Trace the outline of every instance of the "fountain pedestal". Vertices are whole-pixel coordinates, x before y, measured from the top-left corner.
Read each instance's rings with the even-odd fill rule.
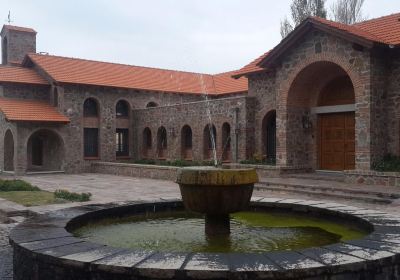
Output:
[[[230,233],[230,229],[229,214],[245,210],[249,205],[255,183],[259,181],[255,169],[231,169],[207,167],[191,167],[189,168],[183,168],[178,171],[177,182],[179,184],[183,202],[186,209],[195,212],[205,214],[205,231],[207,235],[226,235]]]

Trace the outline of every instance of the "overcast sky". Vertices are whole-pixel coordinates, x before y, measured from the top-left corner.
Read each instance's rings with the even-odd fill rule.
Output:
[[[12,25],[31,27],[37,31],[37,51],[58,55],[153,67],[209,73],[218,73],[238,69],[276,45],[281,39],[279,31],[280,21],[289,11],[291,0],[111,0],[66,0],[62,1],[46,0],[0,0],[0,20],[5,24],[9,10],[11,10]],[[400,12],[400,0],[365,0],[364,13],[370,18]],[[327,7],[329,8],[333,0],[328,0]]]

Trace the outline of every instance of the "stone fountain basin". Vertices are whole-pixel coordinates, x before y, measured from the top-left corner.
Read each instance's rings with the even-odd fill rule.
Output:
[[[186,209],[196,212],[214,215],[228,214],[241,211],[248,207],[253,192],[254,184],[258,182],[258,177],[255,169],[234,169],[207,167],[191,167],[179,169],[176,181],[179,185],[183,201]]]
[[[301,250],[261,253],[232,253],[228,254],[161,252],[121,249],[85,241],[74,236],[68,231],[91,221],[108,217],[118,217],[122,215],[145,214],[149,212],[175,210],[183,210],[183,203],[180,199],[166,200],[129,202],[82,206],[55,211],[35,217],[22,223],[13,229],[10,235],[10,242],[14,250],[14,280],[36,279],[94,279],[98,280],[167,279],[313,279],[399,279],[400,261],[400,217],[383,213],[379,211],[358,208],[341,204],[295,199],[253,197],[250,209],[265,211],[272,208],[279,208],[285,211],[301,212],[326,218],[354,223],[369,230],[370,234],[361,239]]]

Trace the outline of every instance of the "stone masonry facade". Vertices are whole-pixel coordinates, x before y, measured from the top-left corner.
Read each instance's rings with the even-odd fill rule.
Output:
[[[75,173],[87,171],[94,161],[115,162],[120,160],[116,154],[116,131],[119,121],[116,112],[116,104],[123,99],[129,106],[129,117],[125,124],[129,129],[129,155],[124,158],[133,160],[148,159],[176,160],[184,158],[183,143],[183,126],[189,126],[191,133],[191,151],[190,160],[209,160],[211,156],[207,153],[207,125],[215,125],[217,157],[229,162],[236,162],[266,154],[268,149],[266,142],[266,120],[268,116],[275,116],[275,140],[276,163],[279,167],[317,170],[321,168],[320,125],[321,95],[327,85],[336,79],[346,79],[351,81],[354,93],[354,104],[345,104],[348,111],[354,113],[354,170],[370,170],[375,162],[387,154],[400,155],[400,51],[396,48],[364,47],[345,38],[317,29],[311,29],[300,37],[292,46],[284,51],[276,62],[265,71],[248,74],[248,92],[234,92],[230,94],[204,96],[200,94],[114,87],[55,82],[50,74],[34,63],[29,67],[46,80],[49,85],[38,85],[0,81],[0,98],[41,101],[53,105],[58,112],[69,119],[70,123],[20,122],[9,122],[4,114],[0,113],[0,169],[5,170],[6,157],[13,155],[14,171],[19,174],[29,171],[35,146],[31,139],[33,134],[48,143],[48,149],[43,152],[48,169]],[[22,61],[25,54],[36,50],[36,33],[11,31],[2,32],[2,46],[7,48],[6,65],[13,61]],[[96,100],[98,107],[98,130],[99,147],[98,158],[84,158],[84,102],[89,98]],[[166,150],[160,158],[159,152],[159,130],[163,127],[166,132]],[[8,130],[13,135],[13,145],[6,144],[5,137]],[[150,143],[145,143],[143,131],[147,128],[151,133]],[[337,103],[329,109],[338,110],[342,104]],[[229,155],[224,154],[229,138]],[[13,148],[14,152],[6,151],[8,145]]]

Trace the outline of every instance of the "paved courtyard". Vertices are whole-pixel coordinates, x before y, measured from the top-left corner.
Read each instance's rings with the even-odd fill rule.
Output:
[[[81,204],[106,203],[115,201],[142,200],[162,198],[171,198],[180,197],[179,188],[176,183],[169,181],[157,180],[142,178],[137,178],[100,174],[75,174],[71,175],[61,174],[55,175],[46,175],[24,176],[20,178],[40,187],[42,190],[54,191],[57,189],[65,189],[75,192],[89,192],[93,194],[91,202],[81,203],[70,203],[31,207],[27,208],[34,212],[41,213]],[[12,251],[8,243],[8,236],[9,232],[16,223],[10,223],[6,217],[0,215],[0,280],[12,280]],[[400,214],[400,203],[397,201],[389,205],[372,204],[352,201],[348,200],[347,202],[342,200],[341,203],[354,205],[364,208],[384,210],[386,212]],[[265,196],[291,198],[310,198],[303,195],[288,193],[272,193],[263,191],[261,192],[255,192],[252,196]],[[0,199],[0,210],[9,209],[22,210],[26,208]],[[338,200],[328,197],[319,200],[337,202]]]

